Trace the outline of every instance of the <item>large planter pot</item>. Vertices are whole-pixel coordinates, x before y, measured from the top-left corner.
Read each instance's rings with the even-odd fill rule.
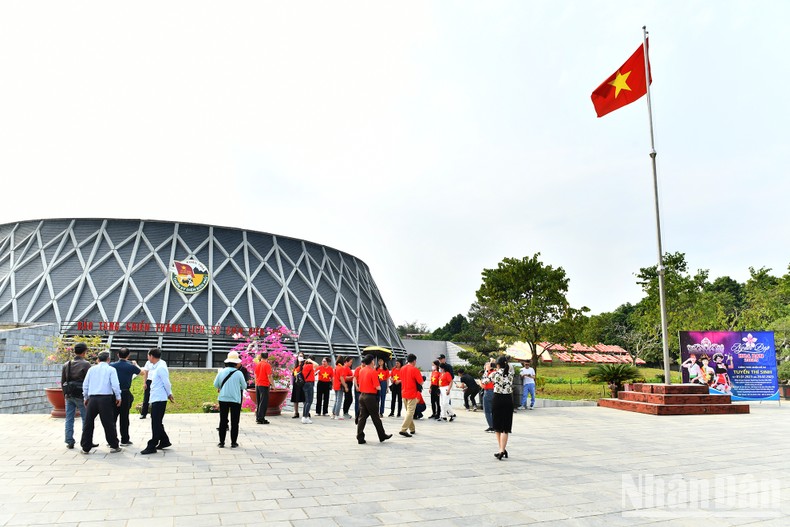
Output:
[[[781,395],[786,399],[790,399],[790,384],[781,384],[783,385],[779,385]]]
[[[66,414],[65,407],[65,398],[62,389],[58,387],[59,388],[45,388],[45,392],[48,400],[53,407],[50,415],[54,418],[65,418]]]
[[[268,404],[266,414],[268,416],[274,416],[281,415],[281,408],[290,390],[283,388],[270,388]],[[248,391],[250,398],[257,404],[257,394],[255,388],[250,388]]]

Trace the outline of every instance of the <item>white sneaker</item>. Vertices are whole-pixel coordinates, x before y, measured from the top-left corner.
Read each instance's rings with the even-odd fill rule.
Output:
[[[307,419],[306,417],[302,417],[301,419],[301,423],[304,424],[306,424],[306,419]]]
[[[307,424],[311,424],[313,423],[311,419],[308,417],[307,419],[306,417],[304,423]]]

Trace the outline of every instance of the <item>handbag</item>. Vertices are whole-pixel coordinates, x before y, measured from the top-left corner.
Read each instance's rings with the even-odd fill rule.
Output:
[[[62,389],[64,397],[83,398],[83,382],[71,380],[71,369],[72,361],[69,361],[67,368],[67,381],[62,383]]]
[[[304,376],[301,372],[301,371],[296,374],[295,379],[295,385],[300,388],[304,386],[305,382],[305,380]]]

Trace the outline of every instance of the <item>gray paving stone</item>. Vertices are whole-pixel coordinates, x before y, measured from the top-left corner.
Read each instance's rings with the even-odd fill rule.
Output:
[[[270,418],[272,426],[255,427],[252,414],[243,413],[239,449],[216,449],[215,415],[166,415],[165,425],[175,445],[153,456],[138,455],[150,432],[150,421],[131,420],[131,433],[138,448],[111,455],[103,445],[88,457],[62,447],[63,421],[40,415],[0,415],[0,507],[0,525],[68,525],[92,522],[126,522],[126,527],[172,525],[320,525],[358,526],[377,525],[548,525],[683,525],[686,519],[664,520],[623,515],[635,506],[623,503],[623,477],[648,476],[708,481],[722,474],[775,481],[782,498],[776,509],[784,516],[790,515],[790,412],[790,406],[760,405],[747,416],[654,417],[589,407],[557,407],[516,415],[508,449],[511,457],[501,462],[493,458],[494,436],[483,432],[483,413],[462,413],[454,423],[418,422],[415,438],[395,437],[383,444],[356,445],[353,421],[317,420],[309,427],[287,416]],[[764,527],[786,524],[771,518],[715,518],[717,527],[746,525]],[[712,441],[711,431],[725,431],[721,441]],[[397,431],[394,420],[384,420],[388,432]],[[92,489],[99,485],[106,490],[99,499]],[[14,443],[19,436],[27,438],[23,447]]]

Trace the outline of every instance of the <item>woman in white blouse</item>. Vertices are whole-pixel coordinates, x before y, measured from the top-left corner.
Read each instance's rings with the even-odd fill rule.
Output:
[[[498,459],[508,458],[508,453],[506,449],[509,435],[512,429],[513,411],[512,386],[513,384],[514,372],[510,367],[505,356],[500,356],[497,360],[497,369],[490,372],[488,377],[494,384],[494,392],[492,405],[493,421],[493,427],[496,434],[499,450],[493,455]]]

